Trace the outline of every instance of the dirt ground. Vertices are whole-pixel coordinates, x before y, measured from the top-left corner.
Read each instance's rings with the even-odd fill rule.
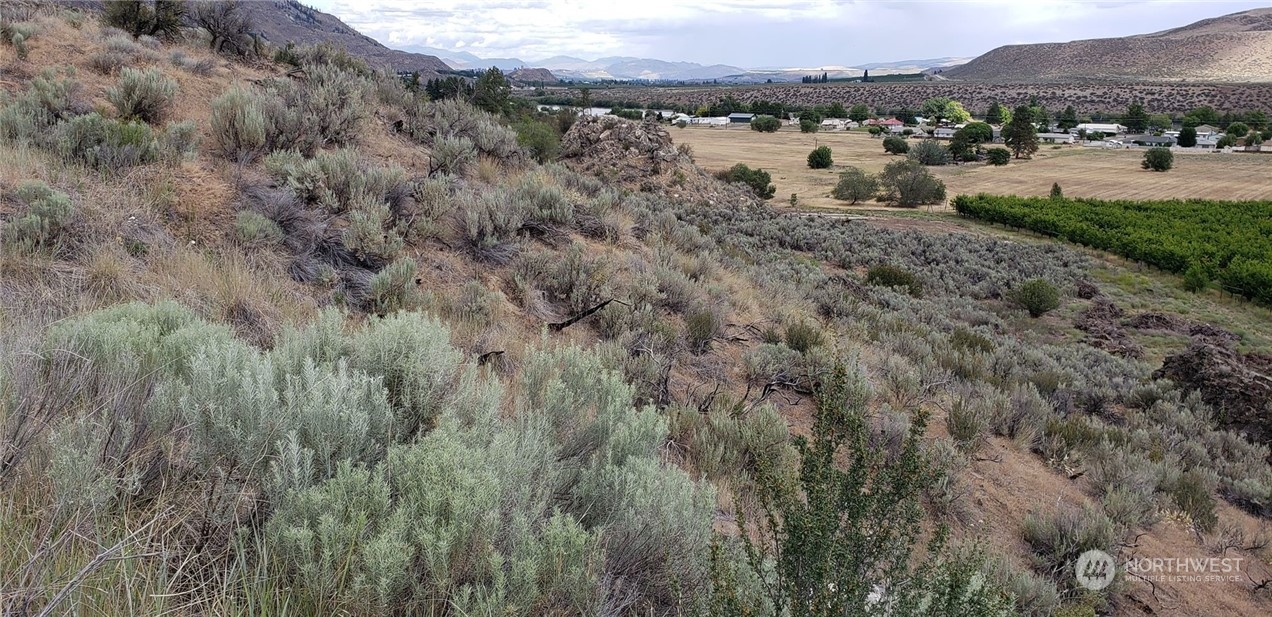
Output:
[[[1140,169],[1143,150],[1106,150],[1066,145],[1057,149],[1045,144],[1032,160],[1013,161],[1005,167],[993,167],[982,163],[929,168],[946,183],[949,197],[980,192],[1046,196],[1055,182],[1060,184],[1066,196],[1117,199],[1207,198],[1212,199],[1272,199],[1272,154],[1176,153],[1174,169],[1163,174]],[[788,203],[792,193],[798,195],[797,206],[818,208],[846,206],[829,196],[843,167],[854,166],[875,174],[896,157],[883,152],[881,140],[862,132],[822,132],[807,135],[790,126],[773,134],[758,133],[741,124],[726,129],[701,127],[673,128],[670,132],[675,143],[691,145],[696,163],[709,170],[721,170],[739,162],[771,172],[777,191],[773,203]],[[819,144],[831,147],[835,166],[828,170],[810,170],[806,163],[808,153]]]

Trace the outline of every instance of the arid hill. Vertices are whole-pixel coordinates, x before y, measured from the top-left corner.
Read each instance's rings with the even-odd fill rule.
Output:
[[[974,80],[1119,80],[1123,79],[1188,80],[1231,82],[1260,82],[1272,79],[1272,8],[1252,10],[1200,21],[1187,26],[1156,33],[1118,38],[1090,39],[1071,42],[1005,46],[997,48],[961,66],[945,70],[942,75],[951,79]]]
[[[267,2],[250,2],[245,4],[252,12],[256,32],[269,42],[281,46],[290,41],[299,44],[310,44],[324,42],[342,46],[352,54],[366,59],[374,64],[387,64],[396,70],[419,71],[423,77],[433,77],[442,72],[451,71],[450,67],[437,57],[391,49],[352,28],[336,17],[293,0],[278,0]]]

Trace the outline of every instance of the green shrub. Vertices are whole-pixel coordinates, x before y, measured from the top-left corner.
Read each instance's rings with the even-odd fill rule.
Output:
[[[242,164],[246,164],[271,151],[278,140],[277,132],[268,113],[267,95],[249,86],[235,85],[211,102],[212,117],[211,124],[213,139],[220,154],[227,159]]]
[[[906,139],[899,136],[891,135],[883,139],[883,147],[886,152],[894,155],[905,154],[909,152],[910,147]]]
[[[162,119],[171,105],[178,90],[177,82],[156,69],[143,70],[128,68],[123,68],[118,85],[106,89],[106,98],[117,110],[122,120],[135,120],[152,124]]]
[[[1003,166],[1009,164],[1011,157],[1011,152],[1005,148],[987,148],[986,153],[987,159],[990,164],[996,166]]]
[[[282,241],[285,234],[276,222],[255,211],[249,210],[242,210],[236,215],[235,226],[235,233],[238,240],[243,243],[248,244],[262,243],[267,244],[276,244]]]
[[[197,150],[200,140],[198,128],[193,121],[181,121],[168,124],[160,135],[158,145],[160,159],[170,165],[178,165]]]
[[[787,326],[785,334],[785,344],[791,349],[801,353],[806,353],[814,348],[823,344],[824,336],[820,328],[814,324],[804,321],[798,321]]]
[[[1040,279],[1033,279],[1023,283],[1017,288],[1011,291],[1008,296],[1012,302],[1028,311],[1031,317],[1037,318],[1059,307],[1060,303],[1060,295],[1056,287],[1047,281]]]
[[[1183,473],[1173,485],[1167,488],[1167,492],[1181,511],[1187,513],[1196,527],[1202,531],[1209,533],[1213,530],[1218,521],[1215,502],[1212,495],[1216,482],[1213,472],[1206,474],[1196,468]]]
[[[922,139],[914,147],[910,148],[907,156],[912,160],[926,166],[940,166],[947,165],[950,161],[950,157],[949,150],[935,139]]]
[[[1053,183],[1053,187],[1052,185],[1049,196],[1052,199],[1063,199],[1064,195],[1062,189],[1058,183]]]
[[[945,198],[945,184],[931,175],[924,165],[912,160],[900,160],[888,164],[880,175],[880,184],[883,192],[882,199],[887,202],[906,207],[913,207],[923,204],[943,202]]]
[[[1148,170],[1162,172],[1170,170],[1173,165],[1173,153],[1169,148],[1159,147],[1154,147],[1146,151],[1141,165],[1143,169]]]
[[[267,172],[274,178],[288,187],[305,203],[322,207],[331,214],[342,214],[363,211],[374,217],[379,209],[405,195],[408,190],[405,170],[395,165],[384,167],[372,166],[363,160],[355,149],[346,148],[338,150],[319,152],[313,159],[306,159],[297,151],[277,151],[265,157],[264,164]]]
[[[3,245],[29,250],[51,246],[69,223],[74,213],[74,208],[67,194],[52,189],[42,182],[33,180],[21,183],[15,191],[16,198],[27,206],[27,212],[11,220],[3,227]]]
[[[461,176],[476,162],[479,153],[477,147],[469,138],[461,136],[439,136],[433,142],[430,154],[430,175],[440,173]]]
[[[839,180],[831,195],[836,199],[848,201],[854,204],[860,201],[867,201],[873,199],[877,193],[879,184],[876,177],[856,167],[849,167],[839,174]]]
[[[775,132],[780,128],[781,124],[780,120],[774,116],[766,115],[757,115],[750,121],[750,128],[755,131],[770,133]]]
[[[402,258],[394,261],[372,277],[367,302],[368,310],[379,315],[387,315],[402,310],[407,310],[419,305],[420,297],[416,282],[417,265],[413,259]]]
[[[801,118],[799,121],[799,126],[801,133],[815,133],[820,131],[820,123],[810,118]]]
[[[105,172],[117,172],[126,168],[156,161],[160,156],[160,143],[149,126],[139,122],[125,122],[104,118],[95,112],[59,124],[54,131],[58,153],[67,161],[80,162]]]
[[[742,163],[738,163],[731,168],[718,174],[719,178],[726,182],[738,182],[746,184],[759,198],[764,199],[772,198],[776,191],[776,187],[771,182],[771,175],[761,169],[752,169]]]
[[[964,400],[960,399],[955,401],[947,415],[946,424],[950,437],[955,443],[959,449],[966,453],[972,453],[978,449],[982,441],[984,432],[989,424],[981,406],[966,403]]]
[[[0,43],[7,44],[13,47],[19,60],[27,60],[29,53],[28,41],[34,36],[36,29],[34,24],[28,23],[7,21],[0,19]]]
[[[351,337],[352,352],[349,366],[381,378],[395,412],[395,439],[400,442],[410,442],[417,434],[431,429],[446,403],[455,392],[462,354],[450,345],[450,330],[435,318],[415,312],[402,312],[383,318],[372,318],[364,329]]]
[[[151,2],[144,0],[108,0],[104,3],[102,19],[105,24],[124,31],[135,37],[146,36],[169,38],[175,38],[180,35],[186,13],[186,3],[181,0],[155,0]]]
[[[524,120],[513,125],[517,133],[518,143],[527,150],[534,159],[540,163],[546,163],[557,159],[560,153],[560,137],[554,128],[546,122],[535,120]]]
[[[1210,285],[1211,281],[1211,277],[1206,267],[1199,263],[1194,263],[1188,267],[1183,276],[1183,286],[1185,290],[1195,293],[1199,293],[1207,289]]]
[[[868,269],[865,280],[866,284],[894,288],[904,288],[908,294],[914,297],[921,297],[923,292],[923,284],[914,274],[900,267],[886,264],[879,264]]]
[[[833,164],[832,154],[831,149],[827,146],[818,146],[808,155],[807,162],[809,168],[816,169],[825,169],[830,168]]]
[[[723,319],[717,312],[709,308],[701,308],[691,311],[685,316],[686,328],[686,339],[690,350],[696,354],[701,354],[708,350],[711,343],[720,333],[723,327]]]
[[[502,190],[492,190],[478,193],[465,193],[457,197],[458,202],[455,209],[456,225],[461,242],[481,260],[502,263],[511,258],[515,252],[515,241],[519,232],[527,221],[529,208],[512,194]]]
[[[451,144],[460,143],[465,144],[464,150],[473,161],[479,153],[501,161],[512,161],[523,155],[516,132],[505,126],[494,116],[465,102],[454,99],[444,99],[431,102],[421,100],[409,109],[402,129],[414,139],[434,150],[434,159],[438,158],[436,151],[440,140],[447,140]]]

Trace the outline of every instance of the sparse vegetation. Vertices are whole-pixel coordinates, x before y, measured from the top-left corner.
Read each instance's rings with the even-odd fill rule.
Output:
[[[825,169],[830,168],[833,164],[832,152],[830,148],[826,146],[819,146],[809,153],[807,160],[808,167],[814,169]]]
[[[738,163],[731,168],[719,174],[720,179],[727,182],[740,182],[747,185],[760,199],[769,199],[776,193],[776,187],[771,182],[771,175],[761,169],[752,169],[742,163]]]

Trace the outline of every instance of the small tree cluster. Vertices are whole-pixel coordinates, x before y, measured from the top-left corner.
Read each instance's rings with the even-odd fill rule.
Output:
[[[1145,152],[1141,165],[1142,169],[1160,172],[1165,172],[1172,168],[1174,159],[1173,153],[1170,149],[1162,147],[1154,147]]]
[[[781,127],[781,122],[777,117],[766,115],[758,115],[751,120],[750,127],[753,131],[769,133],[775,132]]]
[[[839,174],[839,180],[832,192],[832,198],[847,201],[854,204],[863,201],[873,199],[879,190],[879,181],[875,176],[867,173],[857,167],[849,167]]]
[[[739,182],[747,185],[760,199],[769,199],[775,194],[776,188],[771,182],[771,175],[759,168],[752,169],[742,163],[738,163],[731,168],[717,175],[724,182]]]
[[[808,154],[807,161],[808,167],[815,169],[825,169],[829,168],[833,165],[832,152],[828,146],[819,146]]]
[[[899,206],[910,207],[926,204],[943,202],[946,196],[945,183],[932,176],[925,166],[915,161],[906,159],[889,163],[880,175],[880,183],[883,193],[882,200]]]

